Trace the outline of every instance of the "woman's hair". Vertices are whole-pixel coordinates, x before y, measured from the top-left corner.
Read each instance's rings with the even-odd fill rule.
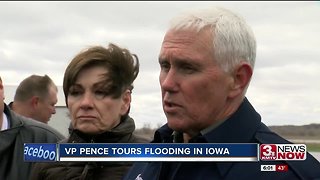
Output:
[[[103,78],[108,85],[110,89],[110,93],[113,98],[119,98],[123,92],[128,89],[131,91],[133,88],[133,82],[136,78],[139,72],[139,59],[135,54],[131,54],[128,49],[118,47],[117,45],[110,43],[107,48],[100,46],[94,46],[83,50],[72,59],[65,71],[63,83],[63,89],[65,97],[66,103],[70,88],[75,83],[79,73],[83,70],[89,68],[96,66],[105,67],[108,71]]]
[[[247,24],[243,18],[226,9],[213,7],[214,8],[203,9],[197,10],[190,12],[186,12],[176,17],[171,20],[170,29],[180,30],[181,29],[193,29],[198,32],[205,28],[209,27],[212,31],[213,42],[212,43],[213,52],[214,52],[213,56],[224,70],[224,71],[228,72],[232,71],[234,67],[242,61],[246,61],[254,68],[255,61],[256,55],[256,41],[253,33],[251,29]]]

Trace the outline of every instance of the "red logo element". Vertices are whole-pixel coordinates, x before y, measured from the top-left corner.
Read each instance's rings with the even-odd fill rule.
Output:
[[[274,144],[263,144],[261,145],[260,146],[260,160],[275,160],[278,158],[276,157],[277,151],[277,146]]]
[[[288,170],[288,165],[284,164],[278,164],[280,165],[276,165],[276,171],[281,172],[289,171]]]
[[[307,155],[307,149],[305,144],[261,144],[260,147],[260,160],[271,161],[278,160],[276,161],[287,160],[305,160]]]

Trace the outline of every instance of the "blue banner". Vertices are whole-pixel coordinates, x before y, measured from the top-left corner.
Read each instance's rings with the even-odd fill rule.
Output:
[[[220,143],[222,144],[202,143],[203,144],[195,143],[171,143],[167,144],[161,143],[160,144],[154,143],[140,144],[118,143],[113,143],[95,144],[97,143],[83,144],[70,143],[66,144],[59,144],[59,161],[258,161],[258,144],[228,144]]]
[[[53,161],[53,162],[57,160],[57,144],[41,143],[43,144],[37,143],[25,143],[24,146],[24,160],[27,161],[35,162],[40,161]]]

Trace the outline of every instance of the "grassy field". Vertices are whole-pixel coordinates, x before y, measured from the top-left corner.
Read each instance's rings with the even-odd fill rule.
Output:
[[[317,143],[308,143],[307,145],[306,143],[307,149],[309,152],[320,152],[320,144],[319,143],[315,144]]]
[[[271,126],[269,127],[270,129],[286,139],[290,140],[295,143],[297,143],[306,144],[308,152],[320,152],[320,124],[308,124],[310,125],[296,126],[291,125],[285,126]]]
[[[300,140],[295,139],[297,140],[292,140],[293,143],[300,144],[306,144],[307,148],[307,151],[312,152],[320,152],[320,140],[318,139],[310,139],[306,140],[298,139]],[[285,139],[289,139],[291,138],[287,138]]]

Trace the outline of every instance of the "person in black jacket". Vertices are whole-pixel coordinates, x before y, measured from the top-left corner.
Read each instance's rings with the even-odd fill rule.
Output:
[[[243,18],[224,8],[209,8],[182,14],[172,20],[169,28],[164,37],[159,57],[160,71],[159,77],[162,94],[162,103],[164,112],[167,118],[167,123],[155,132],[153,143],[254,143],[261,144],[280,143],[285,144],[290,142],[272,132],[261,121],[261,117],[255,110],[245,95],[253,73],[256,54],[256,41],[252,31]],[[195,180],[218,179],[228,180],[235,179],[257,179],[261,180],[280,179],[304,179],[308,180],[320,178],[320,164],[309,152],[305,161],[271,161],[243,162],[157,162],[135,163],[124,179],[130,180],[134,179],[139,180],[179,180],[190,179]],[[261,172],[261,165],[270,163],[274,165],[279,164],[288,165],[288,172]]]
[[[28,179],[30,175],[33,163],[29,162],[24,162],[24,143],[56,143],[65,137],[56,130],[45,124],[32,119],[21,116],[17,114],[13,111],[3,102],[4,96],[4,89],[1,77],[0,79],[0,98],[2,101],[0,104],[0,155],[1,162],[0,165],[0,179],[13,180]]]
[[[137,56],[126,49],[110,43],[108,47],[98,46],[94,46],[84,50],[75,56],[69,64],[65,71],[63,84],[63,88],[65,96],[66,104],[70,113],[71,122],[70,129],[70,136],[63,142],[68,143],[139,143],[150,142],[147,138],[140,137],[134,134],[135,126],[134,120],[129,115],[131,100],[131,93],[133,89],[133,83],[139,72],[139,61]],[[33,169],[31,180],[44,179],[80,179],[84,180],[111,179],[115,180],[122,179],[123,176],[131,166],[133,162],[59,162],[55,163],[37,163]]]

